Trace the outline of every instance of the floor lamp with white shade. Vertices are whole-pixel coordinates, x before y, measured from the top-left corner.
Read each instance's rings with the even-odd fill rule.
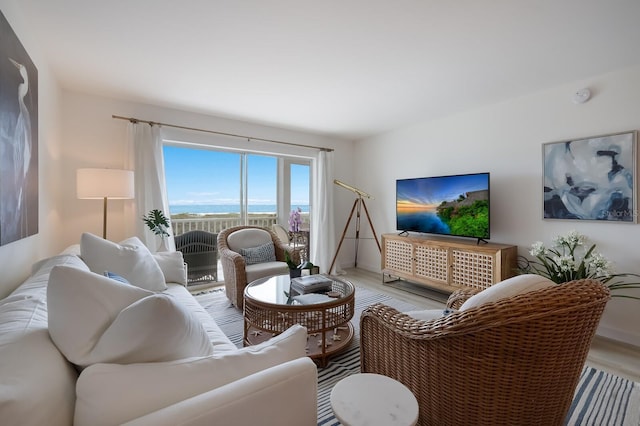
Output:
[[[103,199],[103,239],[107,237],[107,205],[108,199],[130,199],[134,198],[134,172],[129,170],[115,169],[85,168],[77,169],[77,199]]]

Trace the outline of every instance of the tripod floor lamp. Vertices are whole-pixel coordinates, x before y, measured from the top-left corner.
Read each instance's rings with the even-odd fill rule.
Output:
[[[330,267],[329,270],[329,274],[333,269],[334,265],[339,252],[346,235],[349,226],[355,212],[356,213],[355,234],[355,265],[357,268],[357,259],[360,234],[360,228],[361,208],[363,207],[379,251],[381,252],[381,246],[368,211],[364,198],[373,198],[371,195],[361,190],[336,179],[334,183],[339,186],[349,190],[353,192],[357,195],[350,213]]]
[[[134,172],[129,170],[113,169],[85,168],[77,170],[77,199],[103,199],[103,239],[107,237],[107,207],[108,199],[130,199],[134,198]]]

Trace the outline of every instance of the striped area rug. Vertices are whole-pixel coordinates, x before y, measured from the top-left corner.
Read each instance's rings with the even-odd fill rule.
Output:
[[[572,405],[565,424],[572,426],[640,426],[640,384],[607,373],[587,366],[583,371]],[[327,426],[337,426],[341,423],[335,418],[331,409],[329,399],[332,387],[342,378],[360,371],[359,348],[359,324],[358,320],[363,309],[372,304],[379,302],[384,303],[401,311],[416,309],[413,305],[357,286],[355,313],[352,322],[355,329],[354,338],[347,350],[331,357],[328,367],[318,369],[318,425]],[[242,347],[242,313],[231,306],[222,289],[214,292],[196,295],[196,298],[215,320],[222,330],[236,346]]]

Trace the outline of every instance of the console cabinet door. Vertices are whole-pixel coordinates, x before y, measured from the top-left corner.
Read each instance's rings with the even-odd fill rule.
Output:
[[[446,285],[449,283],[449,248],[438,245],[428,244],[414,244],[415,252],[414,251],[415,268],[415,277],[425,279]]]
[[[406,275],[405,277],[414,275],[413,262],[413,245],[411,242],[400,239],[385,239],[383,246],[382,266],[383,270],[389,270]]]
[[[451,267],[451,280],[450,285],[457,287],[469,287],[481,290],[487,288],[495,283],[496,259],[496,254],[484,252],[467,250],[456,248],[451,248],[451,255],[452,260]]]

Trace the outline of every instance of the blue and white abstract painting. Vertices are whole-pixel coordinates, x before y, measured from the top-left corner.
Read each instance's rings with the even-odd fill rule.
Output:
[[[543,144],[544,184],[544,219],[568,219],[606,221],[635,223],[637,214],[636,205],[636,172],[636,131],[559,142]]]

